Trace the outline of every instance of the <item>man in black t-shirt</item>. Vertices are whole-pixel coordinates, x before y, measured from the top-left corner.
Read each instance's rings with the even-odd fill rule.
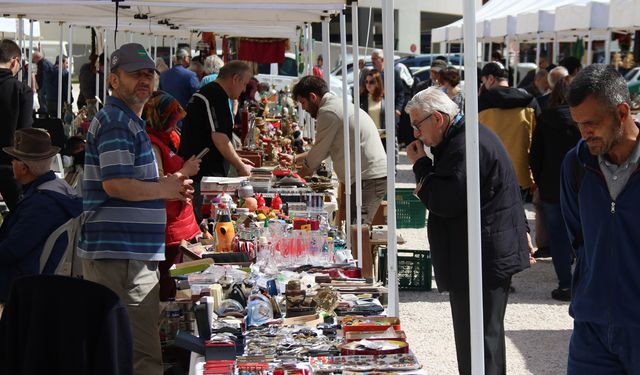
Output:
[[[239,176],[248,176],[253,165],[249,160],[239,157],[232,145],[233,116],[229,100],[236,100],[244,90],[252,76],[251,67],[242,61],[232,61],[221,68],[217,79],[203,87],[191,97],[186,108],[187,114],[183,121],[181,140],[179,154],[184,158],[199,154],[206,146],[211,151],[203,157],[198,175],[193,176],[195,191],[193,198],[194,209],[197,219],[201,218],[200,209],[202,202],[200,191],[200,182],[204,176],[227,176],[230,164],[235,168]]]
[[[33,93],[31,89],[15,78],[21,67],[20,61],[21,51],[18,45],[12,40],[5,39],[0,41],[0,147],[13,146],[14,132],[20,129],[32,127]],[[9,210],[13,210],[18,202],[21,188],[12,171],[11,157],[7,153],[0,152],[0,192]]]

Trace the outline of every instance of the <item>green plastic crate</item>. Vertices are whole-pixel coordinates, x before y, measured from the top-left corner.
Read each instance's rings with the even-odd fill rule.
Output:
[[[431,283],[432,275],[432,268],[430,251],[422,250],[417,250],[397,249],[398,286],[400,290],[429,291],[432,289]],[[381,247],[379,251],[379,257],[378,278],[387,286],[387,251],[386,247]]]
[[[420,200],[413,195],[415,189],[407,188],[395,188],[396,206],[396,228],[424,228],[426,225],[426,207]]]

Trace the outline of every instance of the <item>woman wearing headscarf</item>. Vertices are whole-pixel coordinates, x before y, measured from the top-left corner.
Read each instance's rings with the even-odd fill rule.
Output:
[[[185,162],[176,152],[177,148],[174,140],[177,134],[175,130],[177,123],[185,117],[186,113],[175,98],[163,91],[156,91],[145,105],[142,117],[146,120],[146,130],[150,138],[158,166],[159,175],[163,176],[170,174],[179,173],[185,176],[192,176],[198,173],[201,161],[193,156]],[[173,201],[165,201],[167,218],[166,237],[165,261],[159,263],[160,277],[160,301],[166,301],[175,296],[176,290],[175,283],[169,274],[169,270],[172,265],[182,261],[182,254],[179,249],[180,240],[192,240],[202,233],[196,220],[191,202]]]

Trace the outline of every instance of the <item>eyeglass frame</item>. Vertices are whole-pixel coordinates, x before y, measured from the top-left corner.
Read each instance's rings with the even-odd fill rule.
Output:
[[[376,80],[375,79],[369,80],[365,79],[365,85],[370,84],[374,85],[376,84]]]
[[[438,111],[434,111],[426,117],[421,120],[415,124],[412,123],[410,124],[414,131],[419,132],[421,132],[420,127],[420,125],[428,119],[432,117]]]
[[[447,118],[445,124],[448,124],[450,120],[450,116],[447,114],[437,110],[433,112],[428,116],[418,122],[419,123],[414,124],[410,124],[414,131],[421,132],[420,128],[420,124],[427,120],[427,119],[431,117],[436,113],[440,113],[444,120],[445,115]]]
[[[22,57],[19,55],[17,55],[11,58],[12,61],[14,59],[18,61],[19,67],[18,71],[13,75],[14,77],[18,75],[20,71],[22,71],[24,67],[24,66],[22,63]]]

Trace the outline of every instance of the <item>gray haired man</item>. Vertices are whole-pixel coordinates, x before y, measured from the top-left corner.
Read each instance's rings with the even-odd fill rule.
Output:
[[[406,110],[410,117],[416,140],[407,147],[407,157],[412,162],[417,183],[416,194],[429,210],[428,234],[436,280],[440,292],[448,291],[451,305],[459,370],[460,374],[471,374],[467,222],[465,144],[465,120],[456,104],[444,93],[434,86],[416,94],[407,105]],[[506,363],[504,329],[504,317],[512,275],[529,267],[531,246],[528,240],[527,226],[516,176],[507,153],[499,138],[483,125],[471,124],[479,127],[479,145],[482,245],[484,339],[485,347],[485,374],[490,375],[506,374]],[[429,146],[434,156],[432,161],[425,153],[424,146]]]

